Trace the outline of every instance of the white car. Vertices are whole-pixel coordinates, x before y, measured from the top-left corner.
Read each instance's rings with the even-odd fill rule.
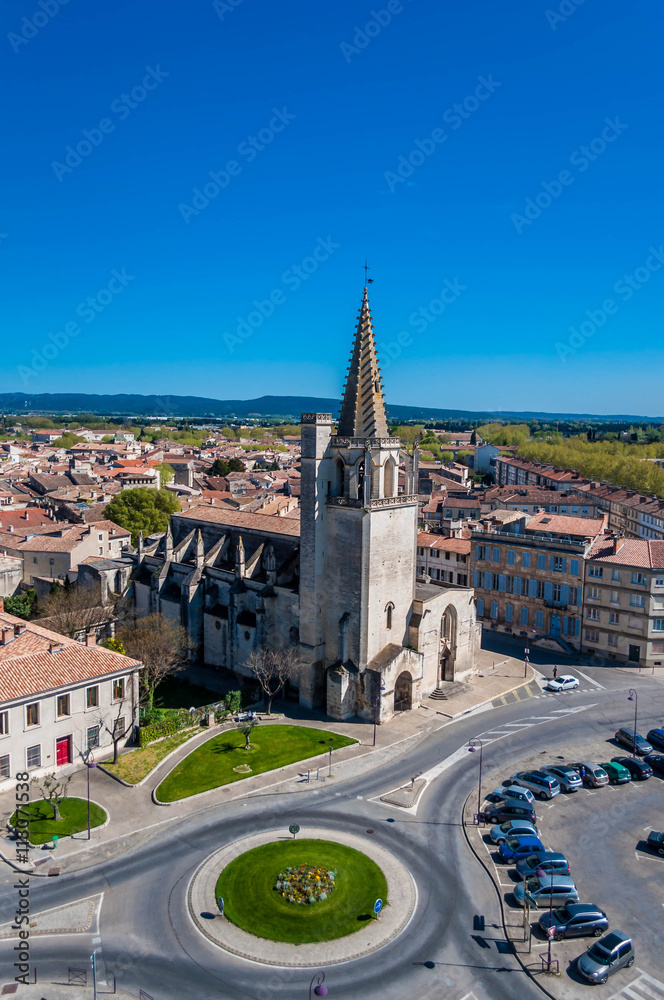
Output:
[[[549,680],[546,686],[546,689],[551,691],[558,692],[571,690],[579,687],[579,679],[571,675],[562,675],[555,679]]]

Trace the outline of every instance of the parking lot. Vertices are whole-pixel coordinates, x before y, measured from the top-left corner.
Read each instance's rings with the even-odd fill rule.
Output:
[[[565,854],[581,902],[597,904],[608,916],[611,930],[620,930],[632,937],[636,953],[635,965],[613,974],[606,985],[599,987],[602,995],[614,1000],[664,1000],[664,860],[649,850],[645,843],[650,829],[664,830],[664,780],[656,774],[646,780],[559,795],[549,802],[534,800],[539,836],[546,849]],[[486,795],[517,770],[535,769],[540,765],[582,760],[602,762],[627,753],[611,740],[597,740],[566,746],[564,756],[548,751],[528,755],[507,767],[491,768],[482,786]],[[587,995],[590,988],[576,971],[574,960],[590,946],[595,938],[577,938],[552,943],[552,957],[558,960],[562,977],[546,977],[546,989],[565,1000]],[[518,941],[524,911],[514,903],[513,889],[519,879],[514,865],[503,863],[485,829],[472,831],[480,842],[505,904],[506,923],[510,925],[510,937]],[[528,966],[539,966],[539,955],[547,952],[547,942],[537,926],[542,910],[531,909],[532,945],[530,956],[523,956]]]

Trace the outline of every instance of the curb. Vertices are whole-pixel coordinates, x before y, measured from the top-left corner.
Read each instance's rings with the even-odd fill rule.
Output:
[[[471,790],[464,801],[461,813],[461,824],[467,844],[474,856],[486,873],[495,891],[499,901],[504,932],[507,941],[510,941],[507,932],[504,901],[501,893],[485,861],[476,850],[469,836],[465,816],[466,807],[471,795],[475,790]],[[536,977],[532,970],[526,965],[521,956],[515,949],[513,954],[534,985],[540,989],[549,1000],[561,1000],[557,996],[549,991]]]
[[[503,697],[531,684],[536,682],[535,672],[531,665],[533,676],[529,679],[522,680],[516,685],[504,691],[500,692],[470,708],[450,716],[445,713],[438,711],[438,714],[443,715],[451,721],[455,720],[478,710],[491,703],[498,698]]]

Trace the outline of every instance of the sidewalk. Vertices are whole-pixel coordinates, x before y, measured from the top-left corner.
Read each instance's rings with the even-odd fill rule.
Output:
[[[306,712],[297,705],[285,704],[285,714],[261,726],[287,723],[330,730],[357,739],[358,743],[334,752],[332,759],[333,777],[328,777],[328,753],[211,790],[168,805],[156,804],[151,795],[168,772],[181,760],[204,742],[234,727],[230,724],[214,726],[193,737],[162,762],[140,785],[127,787],[97,768],[90,776],[90,799],[104,807],[110,816],[107,825],[92,830],[88,841],[87,830],[61,840],[56,850],[32,849],[29,854],[36,867],[33,874],[46,876],[54,865],[63,873],[87,868],[123,853],[157,836],[161,827],[205,809],[257,794],[312,793],[329,783],[358,776],[407,753],[412,746],[438,728],[491,702],[505,703],[506,698],[517,700],[540,691],[531,667],[524,678],[524,662],[510,658],[492,666],[490,653],[482,652],[481,671],[460,694],[448,701],[426,700],[420,708],[400,714],[387,724],[377,727],[375,747],[373,743],[374,724],[356,719],[341,723],[332,722],[319,712]],[[4,835],[0,842],[0,858],[7,863],[0,869],[0,876],[10,874],[16,843]],[[70,786],[69,795],[87,798],[87,772],[83,766],[75,773]],[[0,822],[4,832],[14,807],[14,796],[11,790],[0,795]]]

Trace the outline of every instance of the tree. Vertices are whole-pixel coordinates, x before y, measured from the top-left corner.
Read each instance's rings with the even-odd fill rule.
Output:
[[[267,466],[267,471],[278,471],[280,467],[278,462],[279,461],[275,460]]]
[[[228,463],[230,472],[242,472],[246,471],[245,466],[241,460],[237,458],[231,458]]]
[[[112,499],[104,511],[104,517],[132,532],[132,543],[136,544],[139,532],[149,535],[153,533],[166,531],[172,514],[180,510],[180,503],[175,493],[162,488],[158,490],[141,487],[124,491]]]
[[[230,470],[228,460],[216,459],[214,461],[207,471],[207,474],[214,477],[223,477],[227,476]]]
[[[168,463],[163,463],[157,467],[161,475],[161,485],[164,486],[174,480],[174,468]]]
[[[17,617],[27,620],[31,617],[36,600],[36,593],[33,589],[26,594],[5,598],[4,603],[4,607],[6,612]]]
[[[190,645],[186,630],[175,622],[163,617],[159,614],[152,614],[144,617],[127,621],[118,628],[116,638],[123,643],[127,655],[142,662],[144,666],[140,674],[141,700],[150,712],[153,708],[155,692],[158,686],[165,678],[179,672],[183,667],[183,660]]]
[[[258,720],[254,718],[249,718],[239,723],[237,727],[238,731],[245,737],[245,750],[250,750],[250,740],[251,734],[256,726],[258,725]]]
[[[91,587],[68,583],[65,579],[65,585],[53,588],[39,603],[40,617],[36,620],[48,619],[48,628],[61,634],[74,638],[83,631],[87,633],[115,619],[119,609],[119,597],[102,602],[100,586]]]
[[[249,666],[267,698],[267,714],[270,714],[273,700],[283,689],[287,680],[297,673],[301,662],[296,650],[292,648],[276,651],[264,647],[260,649],[252,651],[249,658]]]
[[[58,438],[53,441],[51,446],[55,448],[71,449],[77,443],[85,442],[85,438],[80,436],[75,435],[70,432],[66,431]]]
[[[119,753],[119,742],[123,738],[131,731],[133,723],[131,716],[126,717],[122,714],[124,709],[125,699],[123,698],[117,706],[117,713],[114,715],[106,716],[100,715],[97,719],[99,726],[105,730],[111,737],[113,745],[113,763],[117,764]],[[126,723],[126,718],[130,719]]]
[[[241,705],[241,692],[238,690],[228,691],[224,698],[226,708],[230,714],[235,715],[240,711]]]
[[[116,638],[106,638],[100,644],[100,646],[121,654],[126,656],[126,650],[122,641]]]
[[[53,772],[40,778],[33,778],[30,783],[35,785],[45,802],[51,805],[53,809],[53,820],[58,822],[61,818],[59,808],[62,801],[67,797],[68,787],[73,775],[63,776],[56,776]]]

